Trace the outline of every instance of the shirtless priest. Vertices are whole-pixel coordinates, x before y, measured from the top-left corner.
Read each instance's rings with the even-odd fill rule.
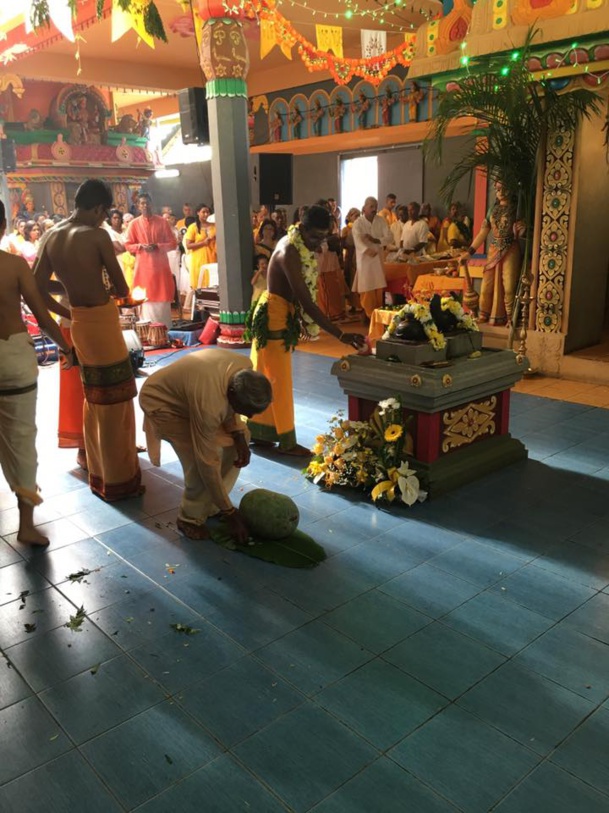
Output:
[[[11,490],[17,495],[19,516],[18,542],[47,546],[48,540],[33,525],[33,507],[41,502],[37,487],[36,412],[38,366],[33,344],[22,318],[21,303],[22,298],[35,316],[42,331],[52,339],[66,356],[62,363],[67,368],[73,363],[73,351],[46,308],[27,263],[23,258],[0,250],[0,341],[2,345],[0,355],[0,465]],[[6,229],[5,207],[0,200],[0,240]]]
[[[99,179],[86,180],[78,189],[75,198],[76,208],[72,215],[49,231],[35,267],[36,280],[49,310],[71,320],[71,333],[80,365],[85,398],[84,417],[84,437],[90,488],[96,495],[109,502],[141,494],[143,490],[135,440],[135,418],[133,400],[137,393],[130,358],[119,323],[119,312],[105,285],[102,272],[104,268],[114,292],[119,297],[127,296],[129,290],[122,273],[108,231],[99,228],[112,205],[112,194],[109,186]],[[65,289],[70,305],[70,310],[58,304],[49,294],[49,282],[53,272]]]
[[[291,226],[286,237],[280,240],[271,258],[267,275],[267,289],[258,299],[251,321],[252,346],[251,359],[255,370],[265,375],[272,382],[273,400],[269,407],[248,422],[252,441],[256,445],[275,447],[278,453],[299,456],[310,456],[310,451],[296,442],[292,383],[292,368],[291,355],[297,344],[304,323],[302,319],[303,313],[319,326],[343,343],[357,348],[366,344],[362,334],[342,332],[315,304],[311,291],[316,291],[318,274],[315,254],[329,234],[332,217],[326,208],[315,205],[306,209],[298,226]]]

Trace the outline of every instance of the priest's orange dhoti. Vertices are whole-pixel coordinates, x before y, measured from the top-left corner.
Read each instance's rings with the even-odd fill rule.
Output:
[[[278,295],[265,291],[261,296],[255,308],[252,319],[252,347],[250,356],[254,370],[263,374],[268,378],[272,385],[273,401],[267,409],[247,422],[253,440],[278,442],[281,449],[292,449],[296,444],[292,376],[292,352],[298,341],[299,329],[299,322],[295,314],[295,306]]]
[[[120,326],[118,309],[112,300],[104,305],[93,307],[73,307],[71,334],[80,365],[85,400],[84,413],[84,436],[91,491],[107,501],[113,501],[142,494],[141,474],[137,455],[135,437],[135,419],[133,399],[137,393],[133,370]]]
[[[84,396],[82,381],[79,367],[74,366],[67,370],[63,370],[60,365],[59,376],[59,410],[58,433],[58,444],[60,448],[74,448],[85,449],[83,426]],[[72,344],[71,331],[69,327],[61,325],[60,329],[63,336]]]

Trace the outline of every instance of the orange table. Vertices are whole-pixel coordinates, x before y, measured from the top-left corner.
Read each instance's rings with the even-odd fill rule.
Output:
[[[451,259],[449,260],[437,260],[426,262],[414,263],[410,262],[392,263],[384,263],[384,270],[387,283],[387,289],[393,293],[403,293],[403,288],[406,283],[412,287],[422,275],[429,275],[433,273],[435,268],[444,267],[458,267],[458,259]]]
[[[465,289],[465,279],[461,277],[455,277],[442,275],[428,274],[417,276],[413,290],[418,293],[441,294],[445,292],[463,292]]]
[[[381,338],[386,328],[391,322],[396,312],[395,310],[375,309],[372,314],[370,321],[368,336],[369,340],[373,344],[380,338]]]

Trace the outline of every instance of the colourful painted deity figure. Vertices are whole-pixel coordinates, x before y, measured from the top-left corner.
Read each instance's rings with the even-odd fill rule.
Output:
[[[291,113],[290,118],[293,130],[293,136],[296,140],[301,138],[301,129],[303,120],[303,116],[300,110],[298,103],[296,103]]]
[[[352,108],[357,117],[358,129],[365,129],[367,125],[367,116],[371,106],[370,100],[363,91],[361,91],[357,101],[353,103]]]
[[[397,99],[390,86],[388,84],[385,94],[381,99],[381,113],[383,126],[389,126],[392,124],[391,117],[391,109],[397,100]]]
[[[484,268],[479,302],[480,312],[478,321],[500,326],[510,324],[521,266],[521,256],[519,238],[524,232],[524,224],[517,220],[516,203],[508,197],[501,182],[497,181],[495,185],[496,201],[484,220],[479,233],[472,242],[468,253],[472,254],[480,248],[488,236],[487,262]]]
[[[417,121],[418,107],[424,97],[424,93],[415,81],[411,81],[410,86],[410,93],[404,98],[408,105],[409,120],[411,123]]]
[[[281,142],[282,138],[283,118],[281,113],[277,111],[274,116],[271,122],[272,141],[276,143]]]
[[[344,116],[347,111],[347,108],[341,96],[339,96],[334,104],[330,109],[330,114],[333,119],[334,133],[343,133],[343,120]]]
[[[318,96],[315,100],[314,105],[310,113],[310,117],[312,121],[313,132],[314,136],[321,136],[323,118],[325,115],[325,111],[322,106],[320,98]]]

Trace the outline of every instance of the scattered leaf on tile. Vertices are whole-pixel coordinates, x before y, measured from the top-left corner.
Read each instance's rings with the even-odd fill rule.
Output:
[[[195,629],[190,626],[179,623],[174,623],[169,626],[177,632],[182,633],[188,635],[194,635],[199,633],[200,631],[199,629]]]
[[[132,617],[126,617],[125,620],[128,623],[132,623],[134,620],[134,618]]]
[[[39,609],[34,609],[32,612],[32,614],[36,614],[43,613],[46,611],[42,608],[37,608]]]
[[[78,583],[82,582],[84,578],[92,572],[85,568],[79,571],[68,575],[67,578],[70,582],[74,583],[78,582]]]
[[[92,675],[96,675],[100,666],[100,663],[97,663],[97,664],[92,667],[91,666],[90,672]]]
[[[75,632],[81,632],[81,627],[86,617],[86,613],[83,606],[81,606],[74,615],[70,616],[70,620],[64,625]]]
[[[56,735],[51,736],[49,741],[54,741],[58,739],[59,738],[59,734],[54,734]]]
[[[165,754],[165,758],[168,764],[173,764],[173,761],[171,757],[167,754]]]
[[[26,633],[31,633],[35,631],[37,625],[34,623],[25,623],[24,626]]]

